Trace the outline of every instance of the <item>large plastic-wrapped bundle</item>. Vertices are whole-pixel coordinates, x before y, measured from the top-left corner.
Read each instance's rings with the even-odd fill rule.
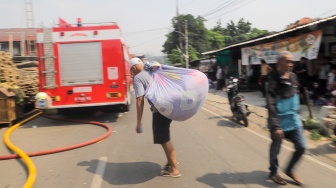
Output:
[[[183,68],[179,68],[165,65],[161,65],[161,67],[154,66],[153,70],[152,80],[149,86],[146,91],[145,96],[149,101],[151,101],[161,114],[170,119],[178,121],[183,121],[188,119],[194,115],[200,109],[206,98],[208,91],[209,86],[208,84],[208,80],[205,74],[197,70]]]

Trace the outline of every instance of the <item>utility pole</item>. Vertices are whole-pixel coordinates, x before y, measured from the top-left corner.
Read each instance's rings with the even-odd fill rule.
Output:
[[[182,49],[182,45],[181,34],[181,24],[180,24],[178,19],[179,17],[179,4],[178,0],[176,0],[176,24],[178,24],[179,38],[178,37],[179,41],[179,48]]]
[[[185,56],[187,57],[185,57],[186,61],[186,68],[189,68],[189,60],[188,45],[188,23],[186,19],[185,22],[185,44],[186,52]]]

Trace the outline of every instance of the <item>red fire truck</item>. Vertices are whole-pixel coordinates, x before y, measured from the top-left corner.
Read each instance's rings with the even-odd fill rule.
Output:
[[[97,107],[100,109],[113,109],[120,108],[125,111],[128,111],[131,101],[129,64],[130,56],[128,49],[123,40],[120,29],[116,23],[87,24],[82,24],[79,18],[76,25],[69,24],[62,20],[58,27],[39,29],[37,36],[37,40],[39,64],[39,92],[36,96],[36,108],[43,109],[58,109],[66,111],[68,109],[82,107]]]

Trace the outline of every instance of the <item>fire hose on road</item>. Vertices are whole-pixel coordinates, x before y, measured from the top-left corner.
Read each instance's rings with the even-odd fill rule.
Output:
[[[28,169],[29,174],[25,184],[23,187],[26,188],[32,187],[35,181],[36,177],[36,169],[34,164],[30,158],[29,157],[44,155],[61,152],[71,150],[89,145],[96,143],[106,138],[112,133],[112,129],[108,126],[100,122],[88,121],[69,120],[43,115],[42,112],[38,112],[38,113],[22,121],[22,122],[18,123],[7,130],[4,136],[4,141],[7,147],[13,151],[18,154],[13,154],[0,156],[0,160],[5,160],[18,158],[22,158]],[[44,117],[56,120],[63,121],[81,123],[97,125],[102,127],[106,129],[107,131],[106,133],[99,137],[85,142],[69,146],[47,150],[40,151],[34,152],[25,152],[11,143],[10,139],[10,134],[17,128],[23,124],[42,114]]]

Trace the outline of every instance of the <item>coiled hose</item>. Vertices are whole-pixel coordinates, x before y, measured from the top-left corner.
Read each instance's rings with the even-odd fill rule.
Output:
[[[0,160],[5,160],[19,158],[21,157],[25,163],[28,168],[29,175],[25,184],[23,187],[26,188],[30,188],[34,184],[36,177],[36,171],[35,166],[31,159],[29,157],[44,155],[61,152],[70,150],[86,146],[91,144],[96,143],[106,138],[112,133],[112,129],[108,126],[102,123],[98,122],[90,121],[86,121],[70,120],[53,117],[45,115],[40,112],[38,112],[38,113],[13,126],[8,130],[6,132],[4,136],[4,141],[8,148],[9,148],[17,154],[13,154],[0,156]],[[73,145],[65,147],[46,150],[34,152],[26,152],[26,153],[11,143],[9,137],[11,133],[11,132],[24,123],[29,121],[34,118],[42,114],[43,117],[61,121],[74,122],[79,123],[92,124],[100,126],[105,128],[107,131],[105,134],[97,138],[90,140],[86,142]]]

